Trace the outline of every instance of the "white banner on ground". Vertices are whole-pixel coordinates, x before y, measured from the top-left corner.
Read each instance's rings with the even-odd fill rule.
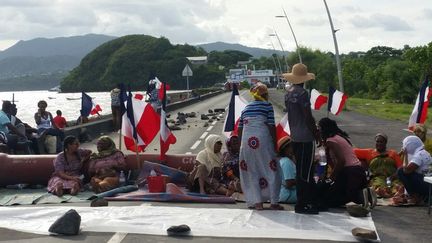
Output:
[[[269,210],[259,211],[244,209],[210,208],[196,208],[142,205],[142,206],[106,207],[73,207],[69,206],[43,207],[0,207],[0,227],[37,234],[48,234],[48,229],[53,222],[70,209],[75,209],[81,216],[81,230],[97,232],[117,232],[143,234],[166,235],[166,229],[174,225],[186,224],[191,228],[192,236],[223,237],[248,238],[283,238],[321,240],[346,241],[357,241],[351,234],[351,230],[356,227],[360,227],[375,230],[375,226],[371,217],[355,218],[343,213],[321,213],[317,215],[306,215],[296,214],[291,211],[273,211]]]

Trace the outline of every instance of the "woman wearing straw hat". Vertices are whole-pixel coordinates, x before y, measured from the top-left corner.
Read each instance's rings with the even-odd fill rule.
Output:
[[[313,176],[314,170],[312,166],[313,158],[315,151],[314,139],[318,143],[320,140],[318,130],[311,112],[311,106],[308,92],[302,87],[305,82],[315,78],[314,73],[308,73],[307,66],[303,64],[299,63],[293,66],[291,73],[286,73],[282,75],[286,80],[293,84],[287,88],[287,92],[285,99],[286,110],[288,114],[288,119],[291,132],[292,145],[294,152],[294,157],[296,161],[296,174],[297,196],[297,202],[295,206],[295,212],[303,214],[318,214],[317,204],[315,189],[316,185]]]

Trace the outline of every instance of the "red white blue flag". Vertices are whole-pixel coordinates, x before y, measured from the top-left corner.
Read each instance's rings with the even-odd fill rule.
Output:
[[[424,81],[421,87],[418,95],[411,115],[409,120],[408,129],[413,130],[416,124],[422,124],[426,121],[428,108],[430,99],[432,94],[431,89],[429,86],[429,77],[427,76]]]
[[[161,89],[163,89],[162,97],[162,105],[160,119],[160,160],[164,161],[166,158],[166,153],[169,149],[169,146],[176,143],[176,138],[172,132],[170,130],[167,124],[166,115],[166,101],[167,99],[166,92],[169,88],[169,86],[164,82],[162,86],[161,85]]]
[[[132,94],[129,90],[129,94],[127,98],[126,112],[123,114],[122,121],[122,134],[124,139],[124,143],[127,149],[131,151],[138,152],[144,151],[146,146],[151,143],[154,138],[157,134],[159,130],[160,126],[160,117],[150,104],[144,101],[142,94],[136,97],[132,97]]]
[[[276,126],[276,141],[280,141],[278,140],[286,136],[290,135],[290,129],[288,119],[288,114],[286,113],[279,123]]]
[[[312,89],[311,92],[310,98],[311,108],[314,110],[319,110],[321,107],[323,105],[327,102],[328,98],[320,93],[320,92],[315,89]]]
[[[242,110],[243,111],[247,104],[247,102],[242,99],[239,94],[238,90],[237,85],[233,85],[232,93],[228,109],[228,113],[225,120],[224,125],[224,135],[227,137],[238,134],[238,127],[241,114]]]
[[[100,105],[96,104],[93,102],[91,97],[84,92],[82,92],[81,109],[81,115],[84,117],[88,117],[89,115],[93,115],[97,114],[102,111]]]
[[[328,111],[335,115],[337,115],[341,112],[346,101],[348,97],[347,95],[332,87],[329,87],[328,109]]]

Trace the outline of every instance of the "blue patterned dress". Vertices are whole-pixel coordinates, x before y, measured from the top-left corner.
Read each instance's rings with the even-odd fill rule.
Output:
[[[240,152],[240,179],[243,192],[248,206],[253,206],[258,203],[262,203],[270,200],[271,204],[278,204],[281,183],[280,176],[280,167],[276,157],[275,146],[267,125],[275,125],[273,106],[269,102],[263,101],[251,101],[242,112],[240,119],[239,128],[242,128],[242,134]]]

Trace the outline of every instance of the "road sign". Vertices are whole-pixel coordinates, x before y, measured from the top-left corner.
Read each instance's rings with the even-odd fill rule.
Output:
[[[193,76],[193,73],[191,69],[187,63],[186,65],[182,72],[182,76],[187,76],[185,77]]]

